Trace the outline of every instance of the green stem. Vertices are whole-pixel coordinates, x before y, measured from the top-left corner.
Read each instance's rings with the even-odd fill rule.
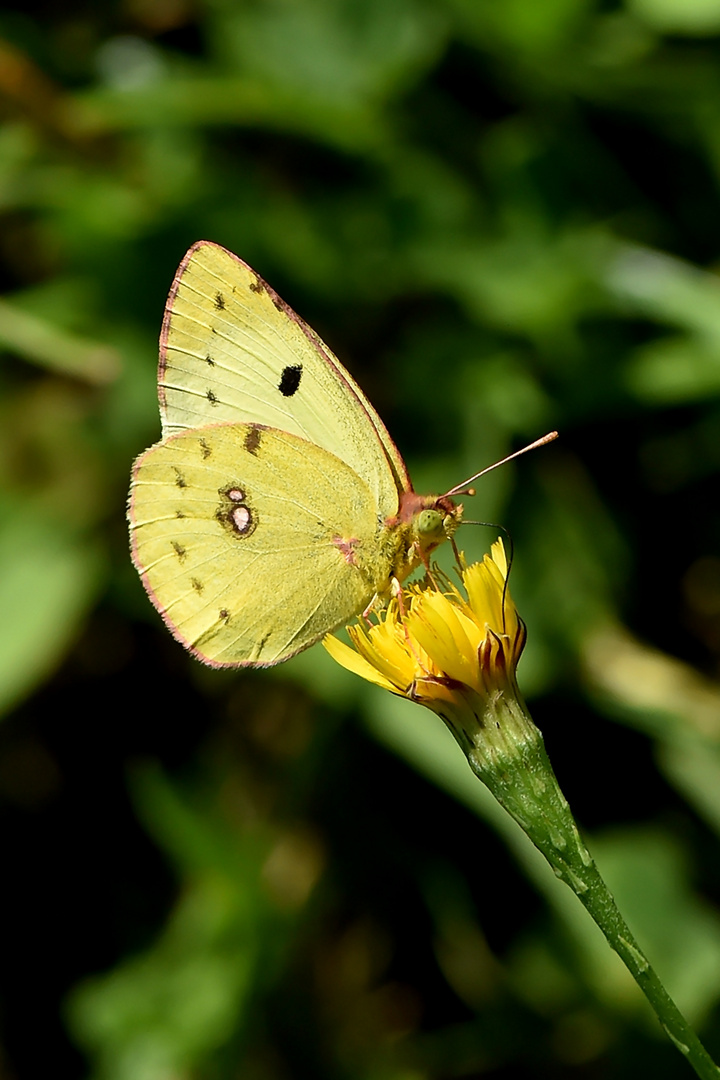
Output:
[[[519,824],[548,861],[557,875],[570,886],[637,982],[669,1037],[703,1080],[720,1080],[720,1071],[687,1021],[668,994],[628,927],[579,834],[573,816],[560,788],[547,755],[542,737],[513,688],[513,694],[498,693],[482,700],[482,707],[473,709],[476,721],[471,731],[466,712],[460,725],[451,725],[467,756],[472,769]]]

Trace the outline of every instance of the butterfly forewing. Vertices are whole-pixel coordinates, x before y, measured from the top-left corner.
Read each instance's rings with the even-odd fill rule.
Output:
[[[346,463],[323,449],[286,432],[245,424],[219,424],[171,436],[142,455],[134,468],[130,504],[133,557],[151,598],[175,636],[200,658],[215,666],[268,665],[289,658],[362,610],[391,573],[378,554],[377,532],[380,527],[374,497],[367,484]]]
[[[382,421],[345,369],[309,327],[277,295],[252,269],[223,247],[201,241],[189,250],[176,276],[167,305],[161,341],[159,388],[164,435],[219,422],[257,423],[289,432],[329,451],[365,481],[374,498],[377,512],[384,518],[397,513],[399,492],[411,488],[405,466]]]

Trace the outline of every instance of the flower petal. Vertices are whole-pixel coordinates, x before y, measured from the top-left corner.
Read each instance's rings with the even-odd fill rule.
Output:
[[[333,659],[348,670],[373,683],[385,689],[395,692],[397,687],[382,675],[366,658],[331,634],[327,634],[323,639],[323,645]]]
[[[476,653],[459,618],[457,609],[443,593],[426,591],[414,598],[406,620],[410,634],[427,653],[438,673],[443,673],[459,682],[471,684],[473,680],[472,671],[476,658]]]
[[[506,587],[504,548],[502,554],[498,554],[498,562],[487,554],[481,562],[472,564],[463,575],[463,582],[467,591],[469,604],[477,620],[483,625],[487,624],[495,633],[502,634],[511,631],[516,627],[515,610]]]
[[[361,621],[348,629],[353,650],[328,635],[323,644],[339,663],[375,684],[434,708],[446,719],[457,710],[467,709],[467,702],[475,694],[486,700],[514,685],[514,671],[525,641],[525,631],[507,589],[508,566],[504,546],[499,539],[481,562],[467,566],[462,555],[459,561],[464,592],[435,567],[421,583],[404,588],[401,598],[393,599],[371,627]]]
[[[417,675],[417,665],[415,659],[407,646],[404,628],[398,623],[396,610],[391,605],[384,620],[367,631],[361,624],[347,629],[351,640],[362,656],[378,670],[382,676],[391,682],[395,688],[403,693]]]

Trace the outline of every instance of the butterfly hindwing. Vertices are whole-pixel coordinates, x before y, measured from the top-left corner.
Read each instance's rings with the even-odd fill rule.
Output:
[[[289,433],[255,424],[220,424],[185,431],[167,438],[139,457],[133,472],[130,505],[133,558],[152,600],[175,636],[201,659],[215,666],[268,665],[289,658],[362,610],[391,573],[379,552],[377,537],[381,524],[372,490],[350,466],[324,449]]]
[[[331,452],[364,479],[383,518],[397,512],[399,492],[411,489],[405,465],[385,426],[356,383],[319,338],[250,267],[226,249],[202,240],[189,250],[178,271],[167,303],[161,341],[159,388],[163,435],[220,422],[257,423],[291,433]]]

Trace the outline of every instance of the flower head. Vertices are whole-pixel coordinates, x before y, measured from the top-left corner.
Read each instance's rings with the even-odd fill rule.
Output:
[[[478,721],[499,697],[518,695],[514,672],[525,642],[525,628],[513,604],[507,586],[507,560],[502,542],[498,539],[481,562],[461,567],[462,588],[458,588],[436,570],[425,582],[405,588],[369,628],[360,624],[347,628],[354,649],[328,634],[324,641],[325,648],[341,665],[381,687],[431,708],[442,717],[462,744],[468,741],[461,735],[469,722],[477,729]]]

